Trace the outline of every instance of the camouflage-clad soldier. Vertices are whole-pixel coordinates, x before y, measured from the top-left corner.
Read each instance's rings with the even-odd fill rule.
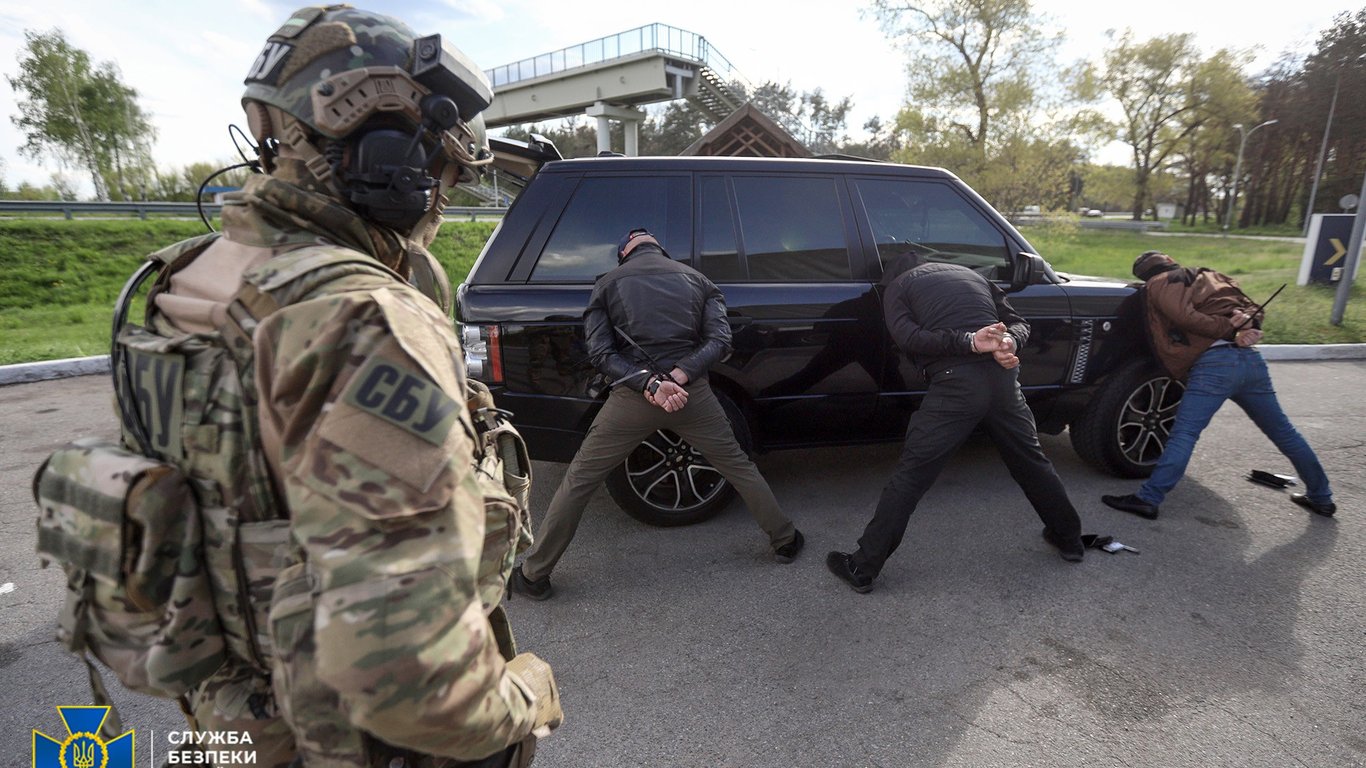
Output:
[[[450,286],[426,247],[436,233],[448,187],[477,178],[490,160],[479,114],[492,96],[480,70],[436,35],[420,38],[397,20],[341,5],[298,10],[269,40],[249,72],[243,103],[267,173],[255,176],[224,205],[222,237],[191,240],[157,254],[165,267],[152,299],[147,329],[160,337],[223,339],[245,370],[239,398],[256,416],[243,425],[245,449],[227,461],[219,447],[233,436],[198,412],[235,407],[224,398],[234,387],[188,369],[176,403],[150,408],[154,444],[158,409],[183,421],[180,465],[195,481],[207,520],[216,501],[232,516],[288,519],[286,546],[252,548],[242,527],[206,525],[208,567],[228,650],[224,666],[188,698],[199,730],[249,732],[256,765],[358,766],[495,765],[529,759],[527,743],[560,723],[558,697],[548,665],[531,654],[515,655],[499,604],[517,543],[519,520],[491,514],[472,463],[478,433],[465,404],[471,393],[449,316]],[[260,552],[260,566],[215,562],[213,552]],[[248,573],[235,588],[226,571]],[[241,542],[214,541],[234,529]],[[234,604],[234,588],[250,597]],[[253,459],[267,471],[252,474]]]

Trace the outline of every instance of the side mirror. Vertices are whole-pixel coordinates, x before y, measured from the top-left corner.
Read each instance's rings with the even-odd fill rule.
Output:
[[[1029,253],[1020,253],[1014,263],[1008,292],[1017,292],[1022,290],[1033,283],[1036,276],[1043,273],[1045,268],[1043,260],[1040,256]]]

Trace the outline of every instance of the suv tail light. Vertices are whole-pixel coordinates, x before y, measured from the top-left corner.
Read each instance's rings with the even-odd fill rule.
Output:
[[[503,369],[499,336],[499,325],[470,325],[460,324],[460,331],[466,369],[469,376],[488,384],[502,383],[503,378]]]

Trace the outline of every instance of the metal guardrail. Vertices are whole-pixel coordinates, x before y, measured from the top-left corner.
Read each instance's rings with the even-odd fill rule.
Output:
[[[69,201],[0,201],[0,214],[24,213],[62,214],[69,220],[76,215],[94,215],[135,214],[143,220],[152,215],[188,216],[198,217],[198,209],[194,203],[178,202],[91,202]],[[221,204],[204,203],[205,214],[216,215],[221,211]]]
[[[0,215],[11,214],[31,214],[62,215],[67,219],[72,219],[77,215],[109,216],[114,215],[135,215],[144,220],[152,216],[163,216],[199,218],[199,208],[193,202],[89,202],[67,201],[26,201],[0,200]],[[481,218],[501,218],[506,211],[506,207],[449,206],[442,212],[447,219],[466,218],[471,221]],[[216,217],[220,214],[222,206],[216,203],[205,203],[202,208],[207,216]]]
[[[715,72],[725,82],[739,82],[749,88],[749,84],[727,59],[712,47],[701,35],[660,23],[654,23],[497,67],[485,71],[495,89],[518,82],[604,62],[649,51],[656,51],[701,63]]]

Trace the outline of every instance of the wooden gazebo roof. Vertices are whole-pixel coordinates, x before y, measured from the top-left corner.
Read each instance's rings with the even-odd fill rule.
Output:
[[[748,101],[682,152],[684,156],[779,157],[784,158],[809,157],[811,152],[779,125]]]

